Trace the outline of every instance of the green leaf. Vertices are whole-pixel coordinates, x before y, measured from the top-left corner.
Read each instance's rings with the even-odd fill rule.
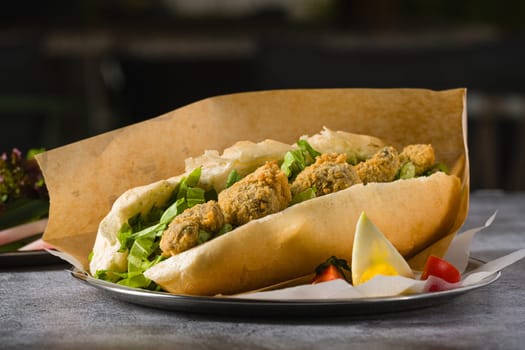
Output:
[[[310,187],[295,195],[292,199],[290,205],[292,205],[311,199],[316,198],[316,191],[315,187]]]
[[[449,174],[449,170],[447,166],[443,163],[438,163],[434,165],[433,168],[428,171],[425,175],[430,175],[436,172],[442,172],[446,174]]]
[[[146,288],[150,285],[151,281],[143,276],[143,272],[153,265],[153,263],[161,260],[155,257],[152,263],[149,259],[150,256],[154,255],[159,245],[159,242],[156,238],[155,231],[151,231],[151,232],[136,239],[135,239],[128,255],[128,277],[118,282],[119,284],[141,288]]]
[[[221,236],[222,235],[233,230],[233,226],[231,224],[227,223],[223,225],[220,230],[216,233],[215,237]]]
[[[185,177],[184,176],[178,186],[178,189],[176,198],[177,200],[182,199],[184,199],[186,196],[188,186],[187,186]]]
[[[410,179],[416,177],[416,170],[415,165],[411,162],[406,162],[400,169],[398,178],[401,179]]]
[[[34,159],[35,155],[45,152],[47,150],[44,148],[31,148],[33,149],[29,149],[26,156],[26,159],[30,160]]]
[[[168,224],[179,214],[185,209],[185,198],[181,198],[177,200],[174,203],[166,209],[161,217],[160,222],[162,224]]]
[[[313,148],[306,140],[302,139],[301,139],[297,141],[297,144],[302,151],[310,156],[310,160],[308,160],[308,163],[310,164],[316,161],[314,159],[322,154],[320,153]]]
[[[188,187],[194,187],[198,185],[200,179],[201,173],[201,167],[197,167],[189,174],[185,182]]]
[[[295,176],[305,168],[305,159],[303,154],[301,150],[292,150],[294,151],[289,151],[285,154],[283,162],[281,166],[281,169],[288,178],[295,178]]]
[[[135,288],[147,288],[151,285],[151,280],[147,279],[142,273],[137,273],[139,274],[130,274],[128,277],[117,282],[120,285],[122,285]]]
[[[120,248],[119,248],[118,252],[123,252],[127,250],[131,247],[132,243],[132,235],[133,231],[131,227],[128,223],[124,223],[121,227],[121,228],[117,234],[117,238],[120,244]]]
[[[131,238],[136,240],[137,239],[146,236],[150,235],[157,236],[159,232],[160,230],[160,232],[164,231],[167,226],[167,225],[163,223],[160,223],[146,228],[138,232],[132,233]]]
[[[283,162],[281,165],[281,169],[289,179],[293,180],[305,167],[315,162],[315,158],[321,154],[314,149],[313,149],[309,143],[305,140],[297,140],[298,149],[289,151],[285,154]]]
[[[107,281],[115,283],[120,280],[124,278],[127,278],[128,274],[126,273],[121,273],[109,270],[97,270],[94,276],[96,278]]]
[[[197,244],[201,244],[208,241],[213,237],[212,234],[204,230],[200,229],[199,232],[198,238],[197,240]]]
[[[203,189],[196,187],[189,187],[187,193],[186,198],[187,206],[190,208],[198,204],[201,204],[205,202],[205,192]]]
[[[241,178],[241,177],[235,169],[234,169],[229,173],[226,184],[226,188],[227,188],[231,187],[234,183],[238,182]]]
[[[134,242],[132,247],[128,256],[128,273],[136,272],[140,273],[144,272],[143,266],[144,266],[143,262],[148,259],[147,258],[149,250],[149,246],[152,242],[152,240],[139,239]]]
[[[179,183],[177,197],[176,195],[177,200],[182,198],[186,198],[187,194],[188,188],[197,186],[199,182],[201,174],[201,168],[199,167],[197,168],[196,168],[185,177],[183,177]]]

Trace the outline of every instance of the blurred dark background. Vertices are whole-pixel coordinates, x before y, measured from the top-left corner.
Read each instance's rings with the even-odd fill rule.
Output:
[[[16,147],[25,150],[32,147],[53,148],[158,115],[199,99],[220,94],[267,89],[343,87],[413,87],[435,89],[465,87],[469,88],[469,138],[472,189],[525,190],[525,1],[452,0],[392,0],[388,1],[342,0],[134,0],[127,1],[77,0],[21,1],[3,2],[0,14],[0,152]]]

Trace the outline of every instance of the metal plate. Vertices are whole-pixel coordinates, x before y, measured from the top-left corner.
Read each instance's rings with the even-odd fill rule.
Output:
[[[72,275],[83,282],[107,292],[111,297],[127,302],[144,306],[166,310],[229,316],[291,317],[316,316],[353,316],[397,312],[428,307],[446,302],[453,298],[493,283],[500,277],[501,271],[475,284],[451,290],[402,296],[379,298],[370,298],[347,300],[332,299],[328,300],[272,300],[240,299],[224,297],[209,297],[178,295],[162,292],[156,292],[128,287],[93,278],[87,274],[73,269]],[[468,271],[485,263],[472,257],[469,262]]]

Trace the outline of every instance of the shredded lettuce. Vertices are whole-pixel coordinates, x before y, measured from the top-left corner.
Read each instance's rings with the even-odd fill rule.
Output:
[[[205,192],[203,189],[196,187],[189,187],[187,191],[186,198],[186,202],[188,207],[192,207],[198,204],[201,204],[205,202]]]
[[[221,228],[215,235],[215,237],[221,236],[222,235],[233,230],[234,228],[231,224],[227,223],[221,227]]]
[[[313,163],[314,162],[316,157],[321,155],[321,153],[315,150],[306,140],[302,139],[301,139],[296,142],[301,150],[305,151],[310,158],[309,163]]]
[[[229,173],[226,184],[226,188],[228,188],[241,179],[241,177],[235,169],[234,169]]]
[[[396,179],[409,179],[421,176],[429,176],[437,172],[442,172],[449,175],[449,171],[446,165],[442,163],[437,163],[433,165],[430,169],[421,174],[416,173],[416,169],[415,165],[411,162],[406,162],[408,163],[403,164],[396,175]]]
[[[200,167],[196,167],[186,178],[182,178],[181,185],[185,185],[188,187],[194,187],[198,185],[200,178],[202,170],[202,168]]]
[[[283,162],[281,165],[281,169],[288,178],[292,180],[307,166],[315,162],[315,158],[321,154],[314,149],[313,149],[309,143],[305,140],[297,140],[298,149],[289,151],[285,154]]]
[[[293,205],[307,200],[312,199],[316,197],[316,191],[315,187],[310,187],[295,195],[292,199],[290,205]]]
[[[196,168],[186,177],[182,178],[167,206],[163,208],[153,207],[147,215],[139,213],[123,224],[117,235],[120,246],[119,252],[128,252],[127,263],[127,272],[119,272],[107,270],[100,270],[95,273],[95,277],[131,287],[150,289],[158,289],[157,285],[143,275],[146,270],[163,260],[159,246],[162,234],[172,220],[186,209],[205,202],[206,192],[197,186],[200,180],[201,168]],[[203,242],[213,238],[211,234],[202,231],[199,236],[199,240]]]
[[[176,200],[173,204],[166,209],[160,219],[159,223],[163,224],[167,224],[173,220],[173,218],[179,214],[185,209],[186,203],[184,198],[179,198],[181,199]]]
[[[176,198],[178,199],[185,198],[187,194],[188,188],[197,186],[201,175],[201,168],[199,167],[193,170],[187,177],[183,177],[178,187],[177,195]]]
[[[397,178],[402,179],[410,179],[416,177],[416,170],[415,165],[411,162],[407,162],[400,168],[398,174]]]
[[[160,255],[154,257],[152,261],[148,260],[150,256],[155,253],[159,245],[159,240],[156,240],[155,231],[151,231],[148,235],[144,235],[139,238],[135,239],[128,255],[128,274],[125,278],[117,282],[118,284],[140,288],[149,288],[152,282],[143,275],[143,272],[154,264],[160,261],[161,257]]]
[[[128,273],[123,273],[115,271],[109,270],[97,270],[93,277],[115,283],[124,278],[127,278]]]
[[[205,243],[206,242],[213,238],[213,234],[209,232],[201,229],[199,231],[197,242],[199,244]]]
[[[450,173],[448,168],[445,164],[441,163],[437,163],[426,173],[423,175],[430,175],[436,172],[442,172],[446,174],[448,174]]]

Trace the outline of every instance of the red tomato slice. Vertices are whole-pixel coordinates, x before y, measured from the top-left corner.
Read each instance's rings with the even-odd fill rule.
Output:
[[[323,270],[321,274],[317,274],[311,283],[314,284],[322,282],[330,281],[336,279],[344,279],[344,277],[335,265],[329,265]]]
[[[423,273],[421,276],[421,280],[426,280],[430,275],[435,276],[444,280],[450,283],[455,283],[461,281],[461,273],[451,264],[445,260],[435,256],[429,256],[425,265]]]

